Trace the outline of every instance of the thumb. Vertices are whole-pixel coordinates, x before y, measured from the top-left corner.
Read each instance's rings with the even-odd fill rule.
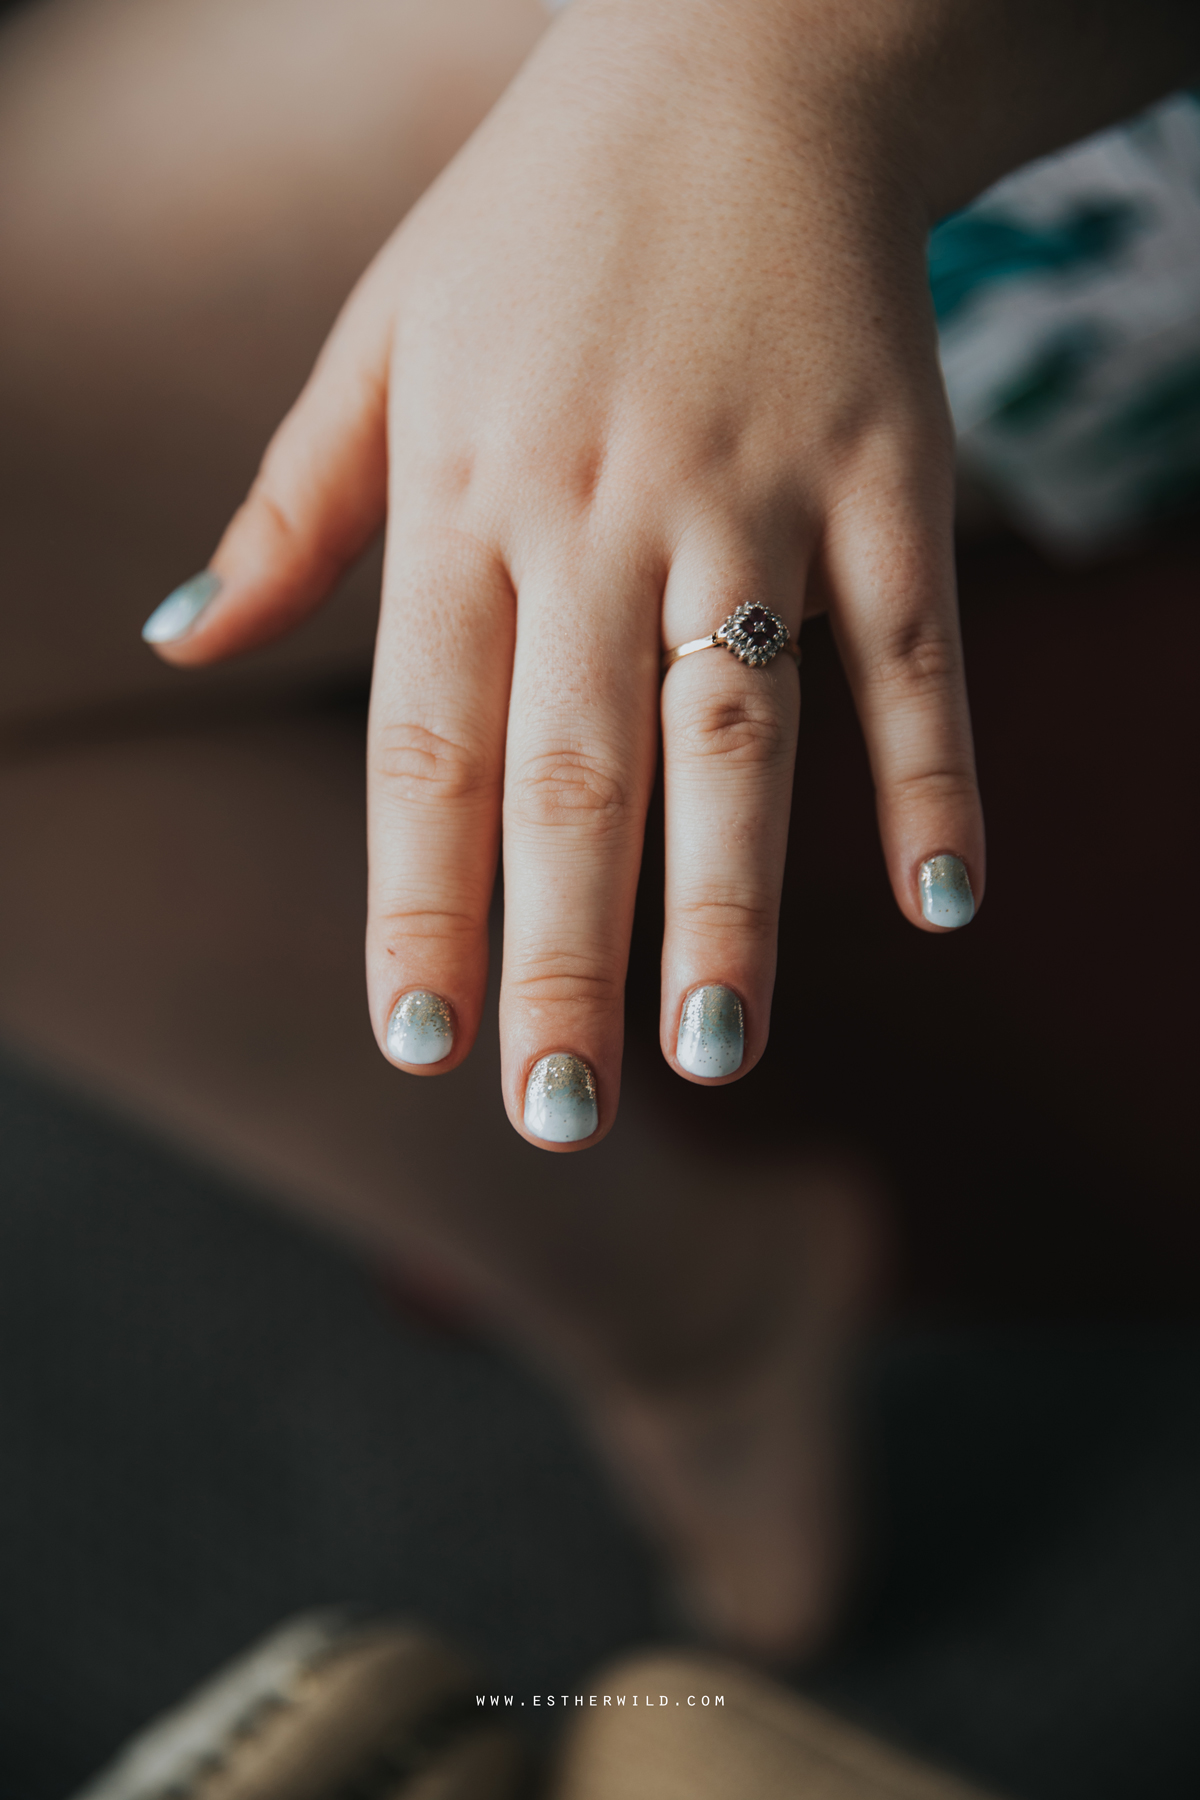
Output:
[[[233,656],[280,637],[316,609],[384,522],[386,502],[386,385],[390,334],[385,316],[362,288],[353,295],[326,344],[301,395],[273,437],[252,488],[223,535],[208,569],[176,590],[148,619],[142,635],[164,659],[179,665],[200,665]]]

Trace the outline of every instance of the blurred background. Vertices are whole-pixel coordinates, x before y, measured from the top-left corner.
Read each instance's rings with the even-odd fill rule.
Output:
[[[0,1791],[61,1800],[147,1718],[289,1612],[343,1599],[401,1610],[448,1629],[506,1689],[559,1690],[615,1649],[679,1634],[669,1592],[554,1388],[492,1338],[430,1234],[390,1223],[399,1170],[451,1209],[370,1037],[361,1000],[362,756],[377,563],[293,641],[216,676],[169,675],[140,649],[137,627],[161,595],[204,559],[355,275],[519,65],[543,26],[533,0],[328,6],[316,0],[45,0],[8,11],[0,28],[0,1038]],[[930,271],[964,466],[960,584],[992,868],[986,909],[962,938],[935,941],[907,929],[888,895],[854,713],[824,624],[806,628],[802,737],[777,1004],[806,1020],[800,1061],[769,1057],[714,1118],[698,1089],[663,1081],[654,1099],[673,1143],[731,1132],[852,1146],[886,1197],[886,1277],[857,1374],[865,1554],[839,1633],[796,1684],[899,1741],[1027,1800],[1182,1800],[1200,1790],[1200,1335],[1192,899],[1196,883],[1194,672],[1200,652],[1200,107],[1180,95],[1137,122],[1014,177],[933,235]],[[659,873],[649,853],[630,993],[656,990]],[[639,1143],[636,1120],[587,1160],[597,1194],[617,1185]],[[502,1213],[507,1193],[483,1138],[464,1152],[468,1181]],[[656,1062],[656,1021],[630,1001],[630,1058]]]

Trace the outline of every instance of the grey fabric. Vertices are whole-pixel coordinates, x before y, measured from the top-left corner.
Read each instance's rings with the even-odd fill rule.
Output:
[[[519,1695],[569,1689],[600,1658],[656,1635],[655,1575],[555,1399],[503,1358],[400,1317],[369,1270],[266,1206],[18,1069],[0,1062],[0,1795],[62,1800],[143,1722],[288,1613],[345,1599],[413,1613],[455,1635],[484,1660],[491,1682]],[[843,1643],[804,1683],[818,1697],[1000,1789],[1035,1800],[1189,1800],[1200,1788],[1200,1745],[1193,1719],[1200,1668],[1200,1334],[1189,1331],[963,1329],[895,1333],[872,1354],[866,1382],[875,1554]]]

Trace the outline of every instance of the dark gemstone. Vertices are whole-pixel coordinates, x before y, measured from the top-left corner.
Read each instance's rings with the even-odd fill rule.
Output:
[[[777,622],[773,615],[764,608],[755,606],[749,609],[739,621],[740,629],[747,639],[757,648],[762,648],[774,642],[777,630]]]

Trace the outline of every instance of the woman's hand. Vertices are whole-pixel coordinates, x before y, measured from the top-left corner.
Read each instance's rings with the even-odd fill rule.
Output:
[[[604,1135],[617,1111],[626,962],[643,831],[655,768],[662,650],[710,632],[742,601],[771,607],[796,635],[803,612],[828,607],[869,746],[890,880],[904,915],[931,930],[919,872],[931,857],[960,858],[977,902],[983,891],[983,839],[957,625],[952,556],[952,452],[923,263],[928,208],[911,108],[888,100],[888,44],[844,45],[838,9],[706,0],[575,0],[480,131],[399,228],[360,283],[212,561],[220,591],[162,652],[181,665],[221,659],[279,635],[315,608],[387,516],[387,550],[369,741],[371,889],[367,963],[374,1030],[396,1060],[438,1074],[465,1058],[478,1028],[486,981],[487,919],[503,820],[506,905],[501,1021],[508,1114],[531,1141],[575,1147]],[[727,1081],[753,1067],[766,1045],[800,695],[791,658],[754,669],[713,648],[674,665],[660,686],[668,840],[661,1045],[682,1076]]]

